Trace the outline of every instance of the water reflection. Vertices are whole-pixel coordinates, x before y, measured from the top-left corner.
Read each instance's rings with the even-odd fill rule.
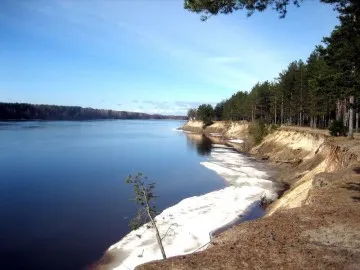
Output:
[[[202,134],[198,134],[186,133],[187,142],[187,146],[192,149],[194,149],[195,148],[198,154],[202,156],[206,156],[210,155],[212,147],[212,142],[209,138]]]
[[[5,130],[24,129],[31,129],[44,128],[44,126],[39,124],[35,122],[29,121],[30,122],[25,121],[21,122],[22,121],[10,121],[8,122],[0,122],[0,130]]]

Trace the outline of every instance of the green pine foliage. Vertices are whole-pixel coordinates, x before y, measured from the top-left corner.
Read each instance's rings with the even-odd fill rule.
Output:
[[[253,137],[255,144],[256,145],[260,144],[265,136],[268,135],[269,131],[268,127],[267,127],[263,121],[256,121],[252,122],[249,128],[249,134]]]
[[[134,196],[132,199],[139,206],[138,212],[135,218],[130,222],[130,226],[133,230],[137,229],[144,224],[148,222],[155,217],[157,213],[156,210],[155,199],[156,197],[154,193],[155,183],[146,184],[145,182],[148,178],[141,173],[138,173],[134,175],[129,175],[125,180],[127,184],[131,184],[133,187]]]
[[[355,95],[355,101],[354,109],[358,109],[360,102],[360,91],[356,81],[348,84],[352,87],[344,86],[342,73],[337,72],[333,66],[326,59],[326,49],[322,46],[317,46],[305,63],[301,60],[290,63],[287,69],[283,70],[275,80],[271,82],[267,81],[258,83],[254,85],[250,92],[244,92],[240,91],[234,94],[228,99],[222,101],[216,105],[214,111],[210,105],[202,104],[197,111],[197,119],[202,120],[208,125],[214,120],[237,121],[241,120],[254,121],[261,121],[267,124],[273,124],[277,125],[281,124],[290,125],[309,126],[319,128],[328,128],[330,123],[335,117],[337,108],[336,105],[339,100],[344,101],[350,93]],[[351,106],[348,104],[345,109],[348,110]],[[349,76],[347,82],[350,82]]]
[[[343,121],[333,120],[329,128],[329,132],[331,136],[346,136],[347,134],[347,128],[344,126]]]
[[[196,117],[197,119],[203,121],[205,127],[210,125],[214,122],[212,122],[215,115],[215,112],[213,108],[210,104],[203,104],[198,107]]]
[[[287,14],[288,6],[292,5],[298,7],[300,7],[303,0],[184,0],[184,8],[190,11],[195,12],[201,14],[201,19],[206,20],[210,17],[214,15],[221,14],[227,14],[232,13],[239,10],[245,10],[247,15],[250,16],[256,12],[262,12],[267,9],[271,9],[276,10],[279,14],[281,18],[285,18],[286,14]],[[320,0],[320,2],[333,5],[335,10],[341,13],[346,11],[359,9],[359,0]]]
[[[202,20],[207,20],[210,16],[220,14],[218,13],[226,14],[231,13],[238,10],[246,10],[247,16],[251,16],[255,11],[263,12],[267,7],[274,9],[279,13],[281,18],[285,18],[287,11],[287,7],[290,3],[298,7],[302,0],[225,0],[184,0],[184,7],[189,10],[193,12],[200,13]]]
[[[147,177],[140,173],[138,173],[134,175],[129,175],[125,180],[127,184],[131,184],[133,187],[134,196],[133,199],[139,207],[137,214],[135,218],[131,220],[130,225],[133,230],[137,229],[145,223],[149,223],[148,227],[154,229],[156,238],[161,252],[164,260],[166,256],[165,250],[162,243],[163,237],[161,237],[156,223],[155,217],[157,213],[156,209],[155,200],[157,197],[154,192],[155,187],[155,183],[146,183]]]
[[[194,120],[196,119],[197,111],[196,109],[189,109],[187,113],[188,120]]]
[[[291,62],[286,69],[280,72],[278,77],[271,81],[257,82],[249,92],[240,91],[215,106],[215,116],[211,119],[222,120],[245,120],[262,122],[266,124],[309,126],[313,128],[328,128],[331,123],[331,128],[336,130],[340,128],[340,120],[345,127],[349,126],[349,137],[352,137],[351,131],[355,121],[354,112],[358,112],[360,107],[360,0],[320,0],[320,2],[332,5],[339,15],[340,24],[334,29],[330,36],[323,39],[322,45],[317,46],[305,62],[301,60]],[[278,11],[281,17],[285,17],[287,6],[292,4],[297,6],[301,5],[301,0],[286,1],[278,0],[269,1],[255,0],[231,0],[227,1],[213,0],[185,0],[185,9],[202,14],[204,19],[220,13],[226,14],[241,10],[247,11],[249,15],[257,11],[263,11],[267,8],[272,8]],[[206,119],[210,123],[209,114]],[[333,134],[339,134],[339,130]]]

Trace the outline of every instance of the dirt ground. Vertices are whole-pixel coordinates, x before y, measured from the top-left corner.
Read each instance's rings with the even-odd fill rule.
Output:
[[[314,134],[320,134],[325,136],[329,136],[329,131],[326,129],[315,129],[308,127],[290,126],[281,126],[281,129],[284,130],[300,131],[304,132],[308,132]],[[356,139],[360,140],[360,133],[358,132],[354,132],[354,139]],[[339,140],[343,140],[347,138],[342,137],[338,137]]]
[[[320,174],[314,181],[314,187],[310,193],[305,206],[278,212],[271,216],[258,220],[243,223],[225,232],[216,238],[209,248],[202,252],[186,256],[180,256],[164,261],[155,262],[136,268],[140,269],[285,269],[360,269],[360,167],[353,167],[337,174]]]
[[[338,169],[334,172],[323,172],[316,175],[312,180],[312,185],[302,206],[290,209],[281,209],[270,216],[258,220],[241,223],[217,236],[206,250],[190,255],[174,257],[167,260],[153,262],[137,267],[137,269],[266,269],[360,269],[360,137],[358,133],[353,141],[345,138],[326,138],[326,142],[336,153],[334,163],[346,163],[343,169]],[[295,184],[295,174],[310,169],[322,161],[314,159],[302,164],[283,164],[283,179],[292,179],[288,184]],[[325,135],[323,130],[317,130],[289,127],[293,131],[310,132],[314,134]],[[343,156],[347,159],[339,160]],[[289,126],[283,128],[288,130]]]

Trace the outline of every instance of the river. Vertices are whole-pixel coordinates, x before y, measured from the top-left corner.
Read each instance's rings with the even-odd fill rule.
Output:
[[[233,184],[249,188],[245,181],[266,178],[266,173],[250,167],[254,162],[230,149],[218,147],[205,138],[195,139],[176,130],[184,122],[164,120],[116,120],[110,121],[99,121],[69,122],[61,121],[4,122],[0,123],[0,238],[0,269],[83,269],[97,261],[108,248],[128,234],[130,230],[128,223],[135,214],[136,208],[131,200],[132,194],[131,187],[125,184],[124,179],[130,174],[141,172],[156,182],[157,206],[159,212],[172,210],[179,211],[178,204],[186,198],[198,196],[200,205],[204,196],[214,191],[220,194],[218,203],[227,204],[221,199],[225,193],[228,201],[238,199],[245,194],[253,196],[249,203],[258,200],[260,189],[254,193],[227,186]],[[233,203],[226,218],[218,218],[212,227],[223,225],[244,211],[247,204],[237,209]],[[234,174],[234,168],[240,166],[239,157],[247,161],[246,171],[241,182],[240,175]],[[221,215],[224,207],[215,209],[208,209],[213,217]],[[269,182],[263,182],[260,187],[266,189]],[[190,205],[197,205],[190,200]]]

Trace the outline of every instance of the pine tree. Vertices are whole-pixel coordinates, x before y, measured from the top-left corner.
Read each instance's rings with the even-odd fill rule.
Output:
[[[339,99],[345,99],[347,100],[345,117],[343,117],[346,123],[349,127],[348,137],[353,137],[353,133],[355,97],[360,90],[359,76],[360,76],[360,26],[356,19],[356,14],[345,14],[340,16],[341,25],[335,28],[330,37],[324,38],[324,43],[328,46],[323,51],[325,59],[329,66],[332,67],[335,73],[333,77],[334,84],[339,91]]]
[[[136,229],[148,222],[150,222],[155,231],[155,234],[163,259],[166,259],[166,255],[165,250],[162,243],[162,239],[159,232],[156,222],[155,217],[157,212],[156,211],[155,200],[157,197],[154,193],[155,183],[145,184],[147,177],[140,173],[138,173],[133,176],[129,175],[125,182],[128,184],[132,184],[134,192],[134,200],[140,207],[138,211],[137,215],[130,223],[131,229]]]

